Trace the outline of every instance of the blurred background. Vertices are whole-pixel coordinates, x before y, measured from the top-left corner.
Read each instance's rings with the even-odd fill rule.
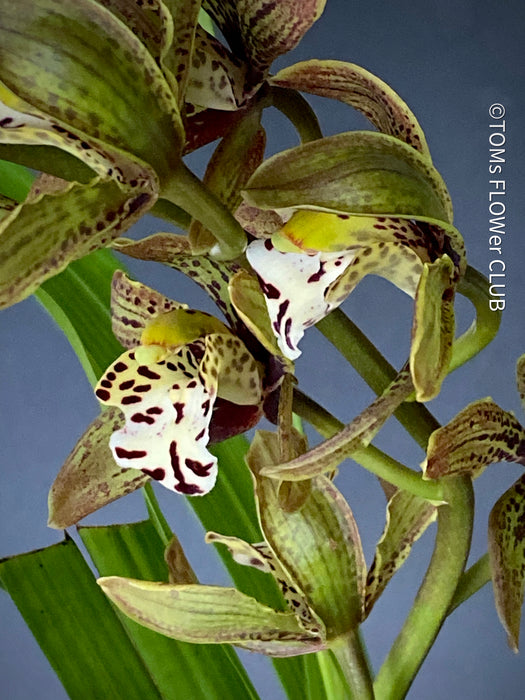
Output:
[[[506,304],[499,336],[485,351],[446,380],[440,396],[428,405],[439,421],[446,422],[470,401],[488,396],[523,420],[515,382],[515,361],[525,350],[524,308],[525,298],[524,168],[525,63],[523,53],[525,8],[519,0],[498,4],[485,0],[399,2],[328,0],[325,13],[294,52],[279,61],[273,69],[309,58],[334,58],[360,64],[386,81],[404,98],[424,128],[435,164],[450,189],[455,211],[455,223],[466,240],[469,263],[487,275],[491,255],[488,243],[489,141],[489,105],[500,102],[506,109],[505,165],[507,230],[502,255],[506,265]],[[63,534],[47,528],[47,492],[58,470],[89,422],[98,414],[98,404],[76,358],[62,334],[32,297],[0,314],[0,442],[2,446],[0,500],[0,558],[58,542]],[[525,683],[525,661],[510,651],[494,608],[491,586],[487,586],[449,616],[408,697],[435,700],[445,698],[514,700]],[[8,596],[0,593],[0,672],[4,699],[62,700],[64,691]],[[374,398],[371,391],[317,331],[312,329],[303,341],[297,372],[301,388],[347,423]],[[368,277],[344,304],[344,310],[398,368],[408,355],[412,306],[410,300],[384,280]],[[430,557],[435,531],[431,526],[374,609],[362,630],[376,671],[407,614]],[[383,527],[385,499],[376,479],[350,460],[342,466],[336,483],[347,497],[357,519],[368,564]],[[203,530],[183,499],[156,488],[162,506],[202,583],[230,584],[213,548],[203,543]],[[520,466],[504,464],[491,467],[476,483],[477,513],[471,563],[486,551],[486,525],[491,506],[521,473]],[[214,312],[214,307],[202,291],[181,274],[154,264],[125,259],[133,276],[192,307]],[[399,425],[391,419],[374,443],[415,469],[425,456]],[[370,126],[348,106],[313,98],[325,135]],[[85,520],[86,525],[138,520],[146,515],[141,494],[132,494]],[[284,697],[268,661],[261,656],[242,654],[262,699]],[[294,130],[274,109],[266,117],[269,138],[268,155],[298,143]],[[469,302],[458,300],[459,330],[465,329],[473,318]],[[170,228],[148,216],[135,233],[145,235]],[[213,148],[207,148],[187,161],[201,175]]]

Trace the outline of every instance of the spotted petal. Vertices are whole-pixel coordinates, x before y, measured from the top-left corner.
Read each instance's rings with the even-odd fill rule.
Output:
[[[252,74],[249,79],[249,84],[253,85],[260,81],[273,61],[279,56],[295,47],[302,37],[310,27],[322,14],[326,0],[280,0],[276,2],[272,0],[204,0],[203,6],[211,15],[221,30],[235,55],[243,60],[250,68]]]
[[[149,260],[163,263],[182,272],[192,279],[208,293],[225,316],[231,328],[235,331],[243,330],[239,327],[239,321],[230,300],[228,289],[229,280],[238,271],[239,267],[236,263],[217,261],[207,255],[193,255],[188,239],[184,236],[168,233],[158,233],[137,241],[125,238],[120,238],[113,242],[113,248],[132,257],[144,260]]]
[[[151,193],[117,183],[108,179],[102,180],[96,179],[87,186],[76,183],[66,183],[65,187],[57,192],[44,193],[18,206],[2,219],[0,227],[0,306],[16,303],[30,294],[45,280],[61,271],[72,261],[109,244],[110,240],[130,226],[148,209],[154,198]]]
[[[491,512],[489,519],[489,553],[496,606],[501,621],[508,635],[509,646],[518,653],[521,613],[523,605],[525,586],[525,476],[521,476],[503,495],[496,503]]]
[[[388,501],[385,528],[377,545],[373,562],[368,573],[366,589],[365,614],[368,616],[374,604],[378,600],[391,578],[402,565],[408,556],[413,545],[437,517],[437,507],[420,497],[398,489]]]
[[[329,313],[335,307],[326,301],[325,294],[332,284],[350,264],[353,258],[354,253],[318,253],[313,255],[281,252],[274,247],[270,240],[251,242],[246,252],[248,260],[258,276],[265,295],[273,330],[282,354],[294,361],[301,353],[297,346],[307,329]]]
[[[141,283],[130,279],[124,272],[117,270],[112,278],[111,301],[112,329],[115,336],[124,347],[129,348],[135,347],[140,344],[141,336],[148,322],[161,313],[165,313],[177,308],[188,309],[187,305],[176,302],[170,299]]]
[[[172,490],[189,495],[203,495],[214,486],[217,472],[217,460],[206,448],[216,386],[208,374],[200,375],[194,352],[187,346],[171,354],[162,348],[151,346],[129,351],[121,356],[108,370],[97,386],[95,393],[102,403],[121,407],[126,420],[125,427],[111,436],[110,445],[118,466],[140,469]],[[193,345],[202,352],[202,341]]]
[[[515,462],[525,465],[525,430],[512,414],[502,409],[488,397],[470,404],[447,424],[431,434],[429,440],[426,461],[422,464],[426,478],[438,478],[450,474],[469,474],[475,477],[479,476],[489,464],[502,461]]]
[[[280,71],[269,80],[271,84],[286,88],[298,90],[321,96],[339,100],[348,104],[362,112],[381,132],[396,136],[429,157],[429,153],[424,134],[416,118],[403,100],[382,80],[360,66],[338,60],[318,60],[314,59],[295,64]]]

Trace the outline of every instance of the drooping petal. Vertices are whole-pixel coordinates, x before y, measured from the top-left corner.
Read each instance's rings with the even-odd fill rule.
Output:
[[[162,348],[150,346],[126,352],[111,366],[98,384],[95,393],[103,404],[118,406],[123,411],[126,421],[125,427],[112,435],[110,445],[117,463],[122,467],[139,469],[168,488],[187,495],[204,495],[214,486],[217,472],[217,459],[207,451],[209,425],[216,393],[216,381],[208,375],[202,377],[194,354],[188,346],[171,353]]]
[[[525,476],[521,476],[501,497],[494,506],[489,517],[489,553],[496,607],[501,621],[508,635],[509,646],[517,653],[519,641],[521,614],[523,605],[525,586]]]
[[[289,513],[281,507],[279,496],[279,482],[262,476],[261,472],[265,466],[278,463],[280,457],[279,440],[276,434],[259,430],[252,443],[247,460],[256,480],[256,498],[261,529],[275,556],[293,582],[296,591],[326,626],[328,639],[348,632],[356,627],[363,615],[366,568],[357,527],[347,503],[331,482],[323,477],[313,480],[311,493],[301,508]]]
[[[366,617],[392,577],[402,565],[408,556],[413,545],[437,517],[437,507],[420,497],[398,489],[389,500],[387,508],[385,529],[377,545],[373,562],[368,573],[366,589],[365,613]]]
[[[20,205],[3,218],[0,229],[0,305],[13,304],[29,295],[44,281],[64,269],[70,262],[104,246],[134,223],[153,204],[154,196],[150,193],[127,186],[120,186],[112,180],[96,180],[87,185],[70,183],[57,192],[45,193]]]
[[[270,240],[251,242],[246,251],[248,260],[258,276],[266,299],[273,330],[282,353],[291,360],[295,360],[301,354],[298,345],[306,330],[336,307],[326,301],[325,292],[350,264],[353,258],[354,253],[329,253],[310,255],[298,253],[284,253],[276,249]]]
[[[428,445],[427,457],[422,466],[426,478],[438,478],[450,474],[470,474],[474,477],[479,476],[489,464],[502,461],[515,462],[525,465],[525,430],[512,414],[503,410],[489,398],[472,402],[447,424],[431,434]]]
[[[277,612],[235,589],[200,585],[175,585],[115,577],[105,577],[97,581],[111,600],[127,615],[141,624],[167,636],[191,643],[229,643],[272,656],[290,656],[317,651],[324,648],[323,640],[303,630],[292,613]]]
[[[205,351],[200,364],[200,374],[204,377],[209,377],[209,384],[217,384],[217,396],[233,403],[241,405],[259,405],[262,396],[261,377],[257,363],[241,340],[229,333],[211,333],[205,337]]]
[[[235,55],[243,60],[250,68],[249,85],[255,85],[262,79],[273,61],[279,56],[294,48],[309,28],[322,14],[326,0],[280,0],[276,2],[272,0],[204,0],[203,5],[218,25]]]
[[[48,499],[49,516],[48,525],[54,528],[63,529],[75,524],[86,516],[113,501],[143,486],[149,480],[148,476],[134,470],[124,469],[116,464],[108,444],[112,433],[122,427],[123,421],[120,411],[115,408],[110,408],[102,413],[88,428],[68,457],[52,485]]]
[[[386,421],[394,412],[413,392],[413,384],[408,367],[406,364],[395,378],[382,393],[352,421],[329,439],[312,448],[307,452],[283,463],[281,459],[263,469],[261,474],[276,479],[284,479],[292,481],[301,481],[332,472],[346,458],[356,451],[368,445]]]
[[[272,209],[307,208],[350,214],[363,214],[399,217],[427,221],[440,225],[452,222],[452,208],[449,194],[442,178],[426,157],[395,137],[386,134],[364,131],[353,131],[318,139],[284,151],[269,158],[259,167],[249,181],[244,191],[245,200],[256,207]]]
[[[256,276],[246,270],[242,269],[231,278],[229,285],[229,290],[231,301],[237,313],[246,326],[257,339],[272,355],[281,354],[277,341],[277,337],[273,330],[266,300]]]
[[[135,347],[140,344],[142,333],[147,323],[158,315],[178,308],[187,309],[187,305],[176,302],[170,299],[141,283],[130,279],[124,272],[119,270],[114,273],[112,281],[111,302],[112,331],[120,343],[127,348]]]
[[[376,76],[358,65],[335,60],[321,60],[313,59],[292,65],[281,70],[274,76],[270,78],[270,83],[281,87],[298,90],[325,97],[339,100],[348,104],[362,112],[381,132],[397,137],[425,155],[430,157],[424,134],[416,118],[403,100],[389,86]]]
[[[240,268],[236,263],[216,261],[209,256],[200,255],[196,256],[192,254],[191,247],[186,237],[170,233],[158,233],[138,241],[122,238],[115,241],[112,246],[116,250],[138,259],[161,262],[182,272],[191,278],[209,294],[223,313],[229,325],[236,332],[243,329],[239,327],[239,322],[229,296],[228,287],[229,280]]]
[[[433,399],[439,392],[443,381],[447,374],[452,352],[455,328],[453,264],[448,256],[444,255],[433,263],[425,263],[417,290],[412,329],[412,338],[410,356],[410,367],[418,401],[427,401]]]

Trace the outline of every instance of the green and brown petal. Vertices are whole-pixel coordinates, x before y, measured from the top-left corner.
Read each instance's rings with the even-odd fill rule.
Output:
[[[159,583],[116,577],[105,577],[97,581],[104,591],[120,610],[140,624],[167,636],[191,643],[229,643],[272,656],[290,656],[312,652],[325,648],[319,637],[308,633],[301,627],[293,613],[277,612],[235,589],[204,585],[182,585]]]
[[[44,192],[15,208],[3,218],[0,227],[0,307],[13,304],[28,296],[44,281],[64,269],[68,263],[110,243],[116,237],[141,217],[155,199],[153,194],[109,180],[96,179],[88,185],[67,182],[56,191]]]
[[[501,621],[508,635],[509,646],[517,653],[519,641],[521,614],[523,605],[525,586],[525,476],[521,476],[502,496],[493,507],[489,519],[489,554],[496,608]]]
[[[279,153],[266,160],[257,170],[247,184],[243,195],[248,204],[267,209],[310,208],[344,214],[369,214],[383,216],[394,216],[431,222],[440,225],[452,223],[452,211],[449,194],[441,177],[425,156],[393,136],[368,131],[353,131],[316,140]]]
[[[472,402],[446,425],[432,433],[429,439],[426,459],[423,465],[425,478],[437,478],[451,474],[469,474],[475,477],[479,476],[488,465],[497,462],[515,462],[525,465],[525,430],[512,414],[502,409],[489,398]]]
[[[153,57],[139,38],[111,12],[93,0],[23,0],[15,5],[2,1],[2,25],[0,29],[0,79],[16,99],[11,106],[18,110],[21,101],[36,111],[36,116],[45,115],[60,127],[85,138],[88,145],[90,138],[151,164],[162,180],[179,160],[183,142],[183,131],[177,104],[171,89]]]
[[[278,0],[204,0],[203,7],[214,20],[223,34],[236,57],[240,59],[249,67],[248,86],[258,85],[265,76],[270,66],[277,57],[289,51],[295,47],[309,28],[322,15],[326,0]]]
[[[313,480],[310,495],[300,508],[291,512],[282,509],[279,494],[279,482],[260,475],[265,466],[278,463],[280,456],[278,435],[260,430],[256,435],[249,452],[247,460],[255,479],[259,519],[264,536],[274,555],[293,582],[295,593],[307,601],[308,605],[326,626],[328,640],[356,628],[363,616],[366,569],[357,527],[348,505],[332,483],[323,477]]]
[[[109,448],[109,441],[112,433],[122,427],[123,421],[120,411],[115,408],[110,408],[93,421],[68,457],[52,485],[48,498],[49,519],[48,524],[52,528],[63,529],[75,524],[88,515],[111,502],[140,488],[148,482],[150,477],[135,470],[123,469],[117,465]]]
[[[374,559],[368,573],[366,589],[365,611],[366,617],[392,577],[402,565],[408,556],[413,545],[437,517],[437,507],[420,497],[398,489],[388,501],[385,529],[376,547]]]
[[[360,66],[342,61],[312,59],[285,68],[269,79],[271,85],[297,90],[320,96],[338,100],[348,104],[363,113],[380,132],[394,136],[431,158],[423,131],[416,118],[406,104],[389,86],[376,76]]]

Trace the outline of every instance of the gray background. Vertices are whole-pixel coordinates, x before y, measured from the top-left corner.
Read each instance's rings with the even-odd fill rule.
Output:
[[[440,421],[446,422],[469,401],[489,395],[506,409],[523,418],[514,380],[515,360],[525,349],[523,306],[525,299],[523,217],[524,108],[523,11],[522,2],[397,2],[328,0],[326,12],[285,63],[312,57],[341,59],[360,64],[380,76],[404,97],[423,125],[435,163],[450,189],[455,209],[455,222],[466,240],[470,263],[486,274],[491,255],[488,250],[488,107],[496,101],[507,107],[506,179],[507,231],[503,256],[507,266],[507,304],[499,337],[487,350],[447,380],[440,395],[429,407]],[[47,492],[61,464],[97,410],[97,403],[73,353],[62,335],[32,298],[1,313],[1,432],[2,458],[0,497],[1,557],[55,543],[62,535],[47,528]],[[509,650],[494,609],[489,585],[449,617],[408,697],[415,698],[512,699],[521,697],[525,679],[525,662]],[[65,693],[8,597],[1,593],[0,673],[2,678],[1,697],[20,700],[30,697],[59,700]],[[372,393],[314,329],[303,340],[303,355],[296,365],[302,388],[347,422],[372,399]],[[370,277],[347,301],[344,308],[398,367],[407,356],[411,311],[410,300],[384,281]],[[363,629],[376,670],[407,613],[429,558],[434,534],[433,527],[416,546],[406,567],[396,576]],[[353,463],[343,466],[337,481],[354,510],[369,563],[384,521],[384,499],[376,480]],[[229,584],[213,550],[202,543],[203,533],[183,500],[157,488],[160,500],[202,582]],[[478,513],[472,553],[472,562],[486,550],[486,521],[492,504],[522,471],[514,465],[494,465],[476,483]],[[213,310],[206,297],[181,275],[152,264],[127,262],[136,276],[175,298],[203,309]],[[414,468],[424,456],[394,421],[390,421],[376,443]],[[365,122],[348,107],[315,99],[326,134],[366,127]],[[86,520],[87,524],[123,522],[144,517],[141,495],[133,494]],[[262,698],[279,698],[281,693],[265,658],[244,654]],[[273,113],[268,121],[279,135],[270,139],[270,152],[295,144],[295,135],[284,119]],[[465,328],[471,320],[469,304],[459,303],[460,325]],[[143,234],[158,231],[158,222],[148,218],[142,225]],[[193,158],[190,165],[201,172],[203,163]]]

